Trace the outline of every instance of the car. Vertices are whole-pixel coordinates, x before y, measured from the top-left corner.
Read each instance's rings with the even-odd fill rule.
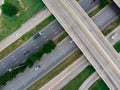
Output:
[[[7,70],[10,72],[13,70],[11,68]]]
[[[110,38],[112,39],[116,39],[119,35],[119,33],[113,33]]]
[[[36,33],[33,37],[33,39],[36,39],[41,36],[41,33],[40,32]]]
[[[37,70],[42,66],[39,65],[34,69]]]
[[[73,43],[73,40],[71,40],[70,43]]]
[[[24,55],[26,55],[31,51],[27,50],[28,51],[24,52]]]
[[[13,37],[17,37],[17,34],[14,34]]]

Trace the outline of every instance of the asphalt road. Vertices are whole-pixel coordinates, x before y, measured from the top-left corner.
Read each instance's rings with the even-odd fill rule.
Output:
[[[63,71],[58,75],[50,81],[44,85],[44,86],[39,89],[40,90],[61,90],[62,86],[63,87],[72,80],[75,78],[73,77],[75,77],[81,72],[90,64],[84,56],[81,57],[72,64],[69,66]]]
[[[120,8],[117,7],[117,4],[116,6],[113,2],[111,5],[109,5],[103,9],[94,16],[92,18],[93,22],[97,25],[100,30],[102,30],[108,25],[112,22],[119,17],[120,17]]]
[[[55,89],[57,88],[57,89],[62,87],[63,84],[63,87],[65,83],[66,84],[67,81],[66,80],[68,80],[68,81],[72,79],[70,77],[69,79],[67,78],[68,79],[65,78],[64,82],[62,80],[59,85],[60,86],[56,86]],[[100,12],[104,12],[102,13],[100,13],[105,15],[105,16],[107,19],[106,20],[109,18],[107,17],[106,16],[107,16],[111,14],[111,16],[115,14],[113,13],[115,13],[119,10],[115,11],[113,10],[113,12],[112,13],[108,13],[104,14],[105,11],[106,9],[106,8],[104,9]],[[101,24],[105,27],[107,24],[107,23],[108,23],[113,21],[111,21],[113,19],[116,17],[112,17],[112,19],[110,17],[109,19],[111,20],[110,21],[106,22],[106,23],[106,24]],[[96,14],[97,17],[93,19],[96,19],[100,17],[99,13],[98,16]],[[107,8],[107,10],[110,11],[111,10],[111,7]],[[53,87],[55,82],[53,84],[52,82],[53,86],[50,87]],[[45,87],[41,88],[44,90],[43,88]],[[119,15],[118,13],[117,15]],[[102,21],[100,22],[102,23]],[[113,6],[112,8],[113,9]],[[104,20],[103,19],[103,21],[104,21]],[[96,22],[97,22],[97,21],[96,20]],[[98,23],[98,25],[99,25],[99,24]],[[109,38],[109,37],[108,36],[108,38]],[[69,76],[70,76],[70,75],[69,74]],[[72,78],[73,78],[73,77],[72,76]]]
[[[21,26],[20,28],[10,35],[4,39],[0,41],[0,52],[10,45],[17,40],[26,33],[30,31],[32,29],[37,25],[43,21],[52,14],[47,10],[49,9],[44,9],[46,10],[42,10],[40,11],[30,19],[22,25]]]
[[[27,80],[28,82],[26,84],[22,85],[19,83],[18,82],[21,82],[21,81],[18,80],[23,80],[22,82],[25,82],[25,80],[23,80],[22,78],[26,78],[26,79],[29,78],[26,75],[27,72],[30,72],[30,70],[27,69],[27,70],[25,71],[25,73],[22,74],[23,74],[17,77],[17,78],[7,84],[7,86],[6,85],[4,90],[9,88],[11,90],[13,86],[13,85],[17,85],[16,88],[20,88],[20,89],[23,89],[30,85],[30,84],[33,83],[33,81],[35,82],[36,81],[40,78],[39,75],[34,77],[35,79],[34,80],[32,79],[31,80]],[[72,76],[70,78],[69,77],[66,79],[67,81],[64,82],[63,84],[61,84],[60,86],[57,86],[57,88],[63,87],[64,86],[64,84],[67,84],[67,82],[69,82],[69,80],[71,80],[71,78],[73,78],[74,77],[74,75],[77,75],[78,72],[77,73],[72,74]],[[46,62],[44,62],[44,60],[42,62],[40,62],[38,64],[41,64],[44,65],[44,64],[48,64],[49,62],[46,60]],[[35,68],[37,65],[34,66],[33,69],[35,69]],[[60,63],[62,60],[60,60]],[[74,49],[76,49],[75,47]],[[65,41],[68,42],[68,41]],[[44,67],[47,68],[47,67]],[[27,74],[29,76],[28,74],[30,73]],[[61,82],[58,82],[61,83]],[[51,65],[51,66],[53,66]],[[40,75],[40,76],[42,76]],[[61,45],[61,44],[60,45]],[[61,47],[62,48],[62,47]],[[58,62],[59,63],[59,62]],[[44,69],[43,69],[44,70]],[[48,69],[49,70],[49,69]],[[46,71],[47,72],[47,71]],[[27,77],[27,78],[26,78]],[[20,78],[20,79],[19,79]],[[33,80],[33,81],[32,80]],[[63,82],[63,81],[62,82]],[[23,87],[24,86],[24,87]],[[22,88],[21,87],[22,87]],[[14,89],[13,90],[14,90]]]
[[[59,74],[59,75],[54,78],[49,82],[46,84],[41,88],[38,90],[48,90],[46,89],[55,90],[59,90],[63,87],[77,75],[80,74],[78,73],[82,71],[80,70],[84,68],[84,66],[79,67],[81,68],[74,69],[74,68],[71,69],[70,68],[70,72],[72,73],[69,73],[67,73],[69,71],[67,68],[66,71],[64,69],[64,75],[63,73]],[[79,90],[88,90],[91,85],[97,80],[100,78],[98,74],[97,73],[96,71],[95,73],[94,73],[86,79],[80,87]],[[111,41],[115,42],[113,43],[117,42],[115,38],[115,40],[111,40],[110,38],[113,33],[120,33],[119,31],[120,27],[119,25],[116,29],[107,36],[106,36],[109,41],[110,41],[112,45],[114,45]],[[81,58],[78,59],[84,59],[85,61],[86,57],[85,59],[83,55]],[[119,36],[117,39],[118,41],[120,38]],[[71,71],[71,70],[75,70],[73,71],[75,72],[72,72]],[[60,77],[62,75],[61,74],[64,76]],[[78,67],[77,65],[75,66]],[[77,63],[77,61],[75,62]],[[65,74],[66,72],[67,74]]]
[[[76,44],[82,51],[99,74],[105,82],[109,87],[110,89],[115,90],[119,89],[120,87],[120,80],[119,82],[120,74],[120,70],[119,72],[120,67],[119,56],[116,51],[115,51],[111,45],[99,30],[97,27],[88,16],[84,11],[77,3],[76,1],[70,0],[58,0],[60,1],[52,0],[43,0],[43,1],[45,4],[57,19],[64,28],[66,31],[70,36]]]
[[[120,40],[120,24],[118,27],[109,34],[106,36],[110,43],[113,45]],[[111,37],[116,34],[117,34],[117,36],[116,36],[112,39]]]
[[[24,61],[28,56],[29,55],[32,53],[36,52],[38,48],[43,47],[41,46],[47,42],[47,41],[52,39],[54,38],[63,31],[63,29],[59,24],[57,21],[52,22],[54,23],[49,24],[46,28],[41,31],[41,33],[42,35],[38,38],[34,40],[33,38],[32,38],[25,43],[21,46],[11,53],[6,57],[0,61],[0,75],[4,74],[7,70],[8,72],[8,69],[13,68],[23,62],[24,62]],[[23,54],[27,51],[28,51],[30,52],[26,55]]]
[[[17,76],[17,78],[16,78],[12,81],[7,83],[7,86],[2,89],[3,90],[23,90],[29,85],[43,76],[53,68],[59,64],[60,62],[64,61],[65,58],[69,56],[67,55],[69,55],[77,48],[75,44],[70,42],[71,40],[68,36],[67,38],[58,44],[54,51],[49,54],[43,56],[41,60],[42,61],[37,62],[33,67],[34,68],[29,69],[25,69],[27,70],[23,73]],[[37,65],[41,65],[41,67],[37,70],[35,70],[35,67],[39,66]]]
[[[23,53],[29,50],[31,52],[28,55],[32,53],[33,52],[34,52],[46,42],[46,40],[51,39],[52,39],[62,32],[63,30],[63,28],[56,22],[57,23],[53,23],[50,27],[50,25],[45,29],[42,30],[43,33],[41,38],[39,38],[35,40],[31,39],[29,40],[24,44],[11,53],[0,61],[0,75],[4,74],[7,70],[8,72],[8,69],[18,65],[24,61],[27,57],[28,56],[23,55]],[[117,10],[118,11],[119,9],[114,11],[112,6],[112,8],[111,8],[106,8],[108,9],[104,8],[100,13],[100,14],[95,15],[95,17],[93,19],[94,22],[97,23],[96,25],[99,27],[99,26],[102,27],[106,27],[104,26],[109,25],[107,24],[113,21],[110,21],[117,17],[119,16],[113,17],[114,16],[114,12],[115,14]],[[87,0],[82,0],[80,3],[86,2],[87,6],[90,6],[88,8],[91,9],[92,8],[89,8],[90,7],[92,7],[94,6],[88,3],[87,5]],[[109,11],[111,11],[112,9],[113,12],[110,13],[110,16],[112,16],[112,18],[109,18],[108,16],[109,14],[104,12]],[[102,18],[101,15],[105,18],[108,18],[106,19],[100,19]],[[106,22],[105,24],[101,24],[105,22]],[[85,5],[83,8],[85,9]],[[101,23],[98,23],[98,20],[99,22]],[[99,20],[97,19],[99,18]]]
[[[0,63],[0,65],[1,67],[5,67],[1,69],[0,67],[0,71],[2,72],[0,74],[3,72],[3,73],[6,72],[8,70],[8,68],[14,67],[13,66],[16,66],[17,64],[20,64],[21,62],[23,62],[24,59],[22,60],[22,58],[26,58],[27,56],[25,56],[23,55],[23,50],[24,52],[27,51],[29,49],[31,50],[31,52],[33,51],[34,52],[37,50],[38,47],[40,47],[42,43],[43,44],[43,42],[45,42],[47,39],[46,40],[43,40],[39,38],[40,40],[36,39],[36,41],[33,40],[32,39],[28,41],[28,43],[34,43],[34,44],[31,45],[31,44],[27,44],[27,42],[19,48],[22,50],[16,49],[15,52],[12,53],[13,53],[6,57],[6,58],[4,58],[4,61]],[[49,34],[49,36],[46,35],[46,36],[44,36],[44,39],[46,37],[52,36],[53,33],[51,32],[51,29],[54,29],[55,30],[56,29],[59,33],[58,34],[63,31],[63,28],[60,25],[57,25],[55,23],[54,24],[50,26],[50,25],[47,28],[48,31],[44,31],[47,32],[47,33],[44,34]],[[18,55],[18,59],[13,57],[16,56],[17,57],[15,53],[16,53],[16,51],[19,52],[17,55]],[[35,43],[38,43],[37,45],[39,46],[35,46]],[[61,28],[60,32],[59,29],[56,28]],[[51,32],[51,33],[48,33],[48,31]],[[43,31],[46,29],[42,30]],[[39,43],[38,41],[40,41]],[[21,53],[20,51],[22,51]],[[8,60],[6,60],[7,58]],[[18,54],[20,54],[18,55]],[[9,61],[9,63],[8,62]],[[6,65],[6,64],[8,64]],[[84,1],[84,0],[83,0]],[[54,32],[55,33],[55,32]],[[52,33],[52,34],[51,33]],[[57,36],[57,35],[56,35]],[[54,37],[54,36],[53,36]],[[30,42],[31,41],[31,42]],[[26,44],[26,45],[25,45]],[[15,54],[15,55],[14,55]],[[19,56],[20,55],[20,56]],[[9,59],[8,59],[9,58]],[[15,61],[14,60],[15,60]],[[10,66],[10,67],[9,67]],[[3,70],[4,69],[4,70]]]

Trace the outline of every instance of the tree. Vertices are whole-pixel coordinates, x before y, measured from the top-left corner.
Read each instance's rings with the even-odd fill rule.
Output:
[[[2,9],[2,13],[8,16],[13,16],[18,12],[18,8],[10,3],[8,2],[4,3],[1,7]]]
[[[27,59],[24,64],[25,66],[31,68],[34,64],[35,63],[31,60]]]
[[[101,0],[103,6],[105,6],[113,1],[111,0]]]
[[[42,49],[43,52],[46,53],[50,53],[55,47],[55,45],[53,41],[51,40],[50,40],[45,44],[44,45]]]

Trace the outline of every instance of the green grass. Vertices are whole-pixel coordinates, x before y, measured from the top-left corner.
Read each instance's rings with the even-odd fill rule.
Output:
[[[95,72],[94,68],[90,65],[88,66],[78,75],[64,87],[60,90],[78,90],[82,83],[94,72]],[[95,90],[96,90],[96,89],[95,88]]]
[[[48,18],[43,21],[43,22],[38,25],[33,29],[29,32],[24,35],[12,44],[5,49],[1,52],[0,53],[0,59],[4,58],[4,57],[10,53],[21,45],[26,41],[32,37],[35,33],[43,29],[43,28],[54,20],[55,20],[54,16],[49,16]]]
[[[94,10],[88,14],[89,17],[93,17],[95,15],[106,6],[112,3],[114,1],[108,0],[104,0],[100,2],[102,3]]]
[[[64,32],[55,40],[54,41],[56,44],[60,42],[66,37],[69,35],[65,32]]]
[[[118,53],[120,52],[120,41],[119,41],[113,46]]]
[[[45,84],[52,79],[57,75],[60,73],[67,67],[79,58],[82,54],[80,51],[81,50],[77,50],[74,52],[60,64],[57,66],[51,71],[40,79],[27,89],[28,90],[37,90]]]
[[[89,17],[93,17],[95,15],[101,10],[105,7],[105,5],[104,7],[101,3],[97,8],[88,14]]]
[[[35,14],[39,11],[44,7],[45,7],[45,6],[42,1],[43,0],[21,0],[23,4],[24,7],[21,6],[18,0],[5,0],[5,2],[9,2],[11,3],[19,9],[19,14],[17,17],[16,15],[12,17],[9,17],[3,14],[0,16],[0,40],[1,40],[11,34],[19,28],[20,28],[23,23],[24,23],[29,19]]]
[[[96,81],[89,89],[90,90],[110,90],[107,86],[102,79],[100,79]]]
[[[102,32],[105,36],[109,34],[111,32],[118,26],[120,25],[120,17],[118,18],[110,24],[104,29],[103,28]]]
[[[101,0],[102,4],[103,6],[104,4],[104,6],[109,4],[113,2],[112,0]]]

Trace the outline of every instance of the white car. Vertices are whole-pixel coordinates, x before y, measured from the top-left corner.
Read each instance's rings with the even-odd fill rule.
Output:
[[[111,35],[111,39],[116,39],[119,35],[119,33],[114,33]]]
[[[11,72],[13,70],[11,68],[7,71]]]
[[[41,66],[40,65],[36,67],[35,70],[38,70]]]

